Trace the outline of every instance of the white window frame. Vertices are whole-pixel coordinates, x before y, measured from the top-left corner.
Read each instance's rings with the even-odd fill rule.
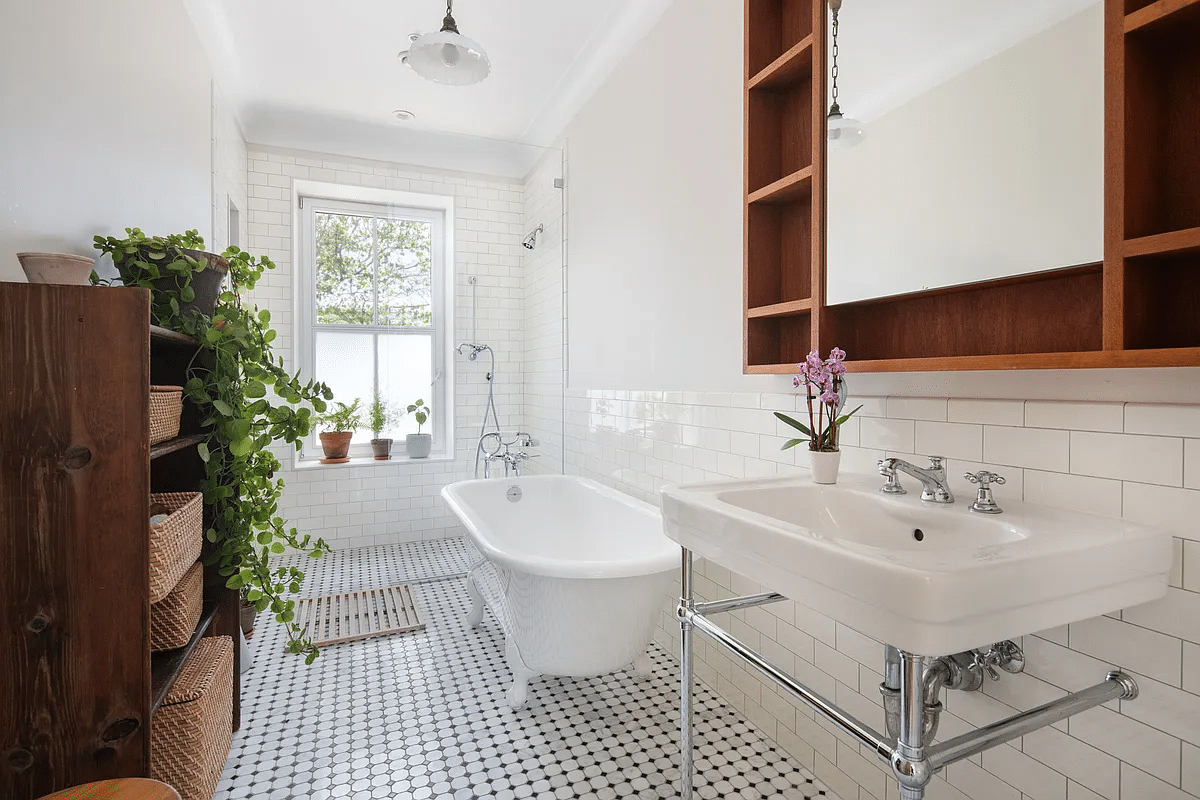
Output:
[[[296,363],[302,376],[315,376],[314,332],[316,327],[315,254],[311,251],[316,211],[360,213],[387,216],[390,212],[398,218],[427,219],[432,222],[431,297],[433,316],[432,345],[434,377],[427,402],[431,407],[431,420],[427,425],[433,435],[433,449],[428,459],[411,459],[416,465],[431,460],[448,460],[454,457],[454,385],[452,348],[454,339],[454,198],[449,196],[369,188],[295,179],[292,190],[292,207],[296,217],[293,229],[294,281],[293,291]],[[356,437],[350,452],[352,463],[361,459],[374,463],[369,443]],[[306,441],[297,454],[297,464],[316,464],[322,453]],[[392,462],[409,462],[401,439],[393,444]],[[360,329],[364,332],[380,332],[379,327],[345,326],[344,330]],[[397,403],[411,402],[417,398],[393,399]]]

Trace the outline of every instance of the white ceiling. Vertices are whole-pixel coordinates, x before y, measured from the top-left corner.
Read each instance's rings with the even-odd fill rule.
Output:
[[[485,81],[465,88],[427,82],[398,61],[397,53],[408,48],[410,33],[438,30],[446,8],[441,0],[184,0],[228,100],[232,103],[250,142],[297,146],[297,136],[314,147],[331,134],[347,143],[355,140],[384,141],[396,136],[420,139],[422,131],[458,134],[539,145],[551,145],[585,99],[593,93],[629,50],[651,28],[672,0],[456,0],[453,10],[461,32],[485,47],[493,67]],[[416,121],[400,126],[391,115],[396,108],[415,112]],[[298,135],[297,126],[310,129]]]
[[[977,64],[1099,2],[1093,0],[889,0],[844,0],[839,17],[839,100],[844,113],[867,122]]]

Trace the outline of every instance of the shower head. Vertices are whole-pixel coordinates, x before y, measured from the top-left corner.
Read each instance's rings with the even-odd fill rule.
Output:
[[[540,223],[536,229],[524,238],[521,244],[527,249],[532,250],[536,247],[538,234],[544,232],[544,226]]]
[[[490,352],[491,348],[487,345],[463,342],[456,348],[456,352],[461,355],[465,352],[469,360],[473,361],[477,360],[478,354],[486,350]]]

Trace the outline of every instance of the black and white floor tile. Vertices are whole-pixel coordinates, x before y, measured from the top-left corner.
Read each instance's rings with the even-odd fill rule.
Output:
[[[470,800],[474,798],[558,800],[612,800],[677,797],[677,662],[655,648],[653,676],[640,679],[624,672],[592,679],[542,678],[531,685],[528,707],[513,712],[503,697],[509,681],[500,627],[488,616],[477,630],[464,622],[469,603],[462,578],[436,579],[466,572],[471,549],[460,539],[335,552],[306,564],[305,596],[411,581],[428,626],[426,631],[329,646],[310,667],[283,650],[283,631],[272,621],[262,621],[251,643],[256,664],[243,677],[242,728],[237,734],[214,800]],[[696,794],[702,798],[809,800],[833,797],[832,793],[708,689],[696,687]]]

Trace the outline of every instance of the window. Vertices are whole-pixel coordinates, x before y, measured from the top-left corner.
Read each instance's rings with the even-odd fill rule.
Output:
[[[420,398],[431,408],[431,418],[420,430],[433,435],[433,454],[451,453],[449,414],[446,347],[448,341],[446,229],[449,209],[332,199],[300,194],[297,288],[298,346],[302,370],[330,386],[337,401],[350,403],[359,398],[365,425],[356,432],[351,456],[368,456],[371,431],[366,425],[366,410],[377,395],[397,417],[381,436],[400,440],[392,455],[403,457],[403,437],[419,428],[413,416],[399,416],[405,407]],[[321,451],[316,430],[302,455],[319,457]],[[445,198],[429,198],[444,205]]]

